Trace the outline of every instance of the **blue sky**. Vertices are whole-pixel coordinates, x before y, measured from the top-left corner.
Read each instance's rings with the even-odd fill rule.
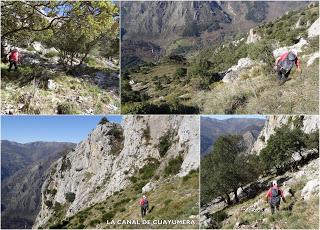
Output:
[[[1,116],[1,140],[9,140],[21,143],[26,143],[36,141],[47,141],[70,142],[77,143],[85,139],[90,132],[94,129],[103,116]],[[122,116],[110,115],[112,116],[106,116],[110,122],[122,123]]]
[[[202,115],[202,117],[207,117],[214,118],[220,120],[224,120],[232,118],[253,118],[262,119],[266,119],[266,116],[264,115]]]

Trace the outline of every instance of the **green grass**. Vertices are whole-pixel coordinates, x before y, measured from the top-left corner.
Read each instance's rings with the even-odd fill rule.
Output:
[[[45,227],[53,224],[54,223],[61,228],[78,228],[81,224],[81,228],[143,228],[147,229],[154,228],[175,228],[179,229],[184,228],[198,228],[197,220],[195,225],[113,225],[109,225],[105,222],[112,219],[115,220],[141,220],[140,213],[140,209],[138,202],[142,195],[141,193],[136,191],[132,185],[120,192],[116,193],[110,197],[106,197],[105,201],[98,203],[79,212],[73,216],[66,218],[65,215],[60,215],[51,219],[49,224],[41,227]],[[198,215],[199,211],[198,205],[199,183],[199,175],[196,171],[191,173],[189,179],[184,181],[182,178],[177,178],[169,182],[165,182],[155,190],[147,193],[150,208],[153,211],[147,214],[146,219],[150,220],[157,219],[174,219],[187,220],[192,215]]]

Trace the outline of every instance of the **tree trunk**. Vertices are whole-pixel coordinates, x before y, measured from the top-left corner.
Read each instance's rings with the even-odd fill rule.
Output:
[[[225,193],[227,199],[226,200],[228,205],[231,205],[232,204],[231,201],[230,197],[228,193]]]
[[[234,189],[233,191],[235,196],[235,200],[237,204],[239,201],[239,199],[237,193],[237,189]]]

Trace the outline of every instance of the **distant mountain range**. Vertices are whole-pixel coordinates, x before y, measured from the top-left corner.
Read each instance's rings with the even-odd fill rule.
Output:
[[[51,164],[66,152],[71,150],[76,145],[72,143],[56,142],[35,142],[23,144],[5,140],[1,140],[1,174],[2,178],[1,185],[1,228],[31,228],[35,215],[39,212],[41,196],[41,187],[46,177]]]
[[[215,45],[220,42],[234,36],[238,33],[246,33],[249,29],[254,27],[261,23],[272,20],[284,14],[288,11],[298,9],[305,6],[310,3],[306,1],[282,1],[278,2],[256,1],[148,1],[144,2],[132,1],[125,1],[121,3],[122,49],[123,64],[132,63],[132,59],[149,61],[158,59],[162,55],[170,53],[184,53],[198,47],[211,45]],[[179,42],[179,38],[184,40]],[[172,47],[174,42],[176,46]]]
[[[200,141],[201,147],[201,156],[208,154],[213,148],[214,143],[220,136],[229,134],[233,134],[242,135],[246,144],[249,149],[251,149],[266,121],[262,119],[244,118],[234,118],[223,120],[219,120],[214,118],[206,117],[201,117],[201,143]]]

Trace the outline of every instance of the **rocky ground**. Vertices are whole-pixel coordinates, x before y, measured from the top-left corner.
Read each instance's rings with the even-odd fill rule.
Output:
[[[1,62],[1,74],[2,82],[1,87],[2,95],[2,114],[68,114],[72,113],[81,114],[90,114],[117,113],[119,109],[119,81],[118,68],[116,60],[108,60],[102,57],[98,58],[91,56],[87,64],[82,64],[77,70],[67,74],[64,68],[59,62],[58,52],[53,48],[46,48],[38,42],[36,42],[26,49],[19,48],[22,55],[22,61],[17,72],[8,72],[8,65]]]

